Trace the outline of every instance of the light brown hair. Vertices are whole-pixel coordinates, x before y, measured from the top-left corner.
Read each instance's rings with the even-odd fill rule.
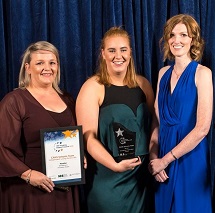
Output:
[[[96,75],[98,78],[98,82],[101,84],[107,85],[109,86],[111,84],[110,79],[110,77],[108,73],[106,62],[103,58],[102,53],[102,51],[105,47],[105,42],[107,38],[116,36],[123,37],[127,38],[129,43],[130,49],[131,47],[131,40],[129,35],[127,31],[126,31],[120,27],[112,27],[105,33],[103,38],[101,42],[100,49],[100,53],[98,61],[98,66],[97,70]],[[131,56],[129,64],[127,70],[126,75],[124,79],[124,83],[129,87],[135,87],[137,86],[136,77],[136,72],[133,58],[132,53],[131,51]]]
[[[204,41],[200,34],[200,28],[198,24],[195,19],[191,16],[186,14],[180,14],[174,16],[167,21],[164,27],[164,32],[162,37],[160,40],[160,45],[163,46],[164,61],[167,59],[172,60],[176,57],[171,53],[170,48],[168,42],[172,33],[173,28],[178,24],[181,23],[185,25],[187,29],[189,38],[192,38],[192,42],[190,50],[190,55],[192,59],[193,60],[198,61],[202,58],[204,47]]]

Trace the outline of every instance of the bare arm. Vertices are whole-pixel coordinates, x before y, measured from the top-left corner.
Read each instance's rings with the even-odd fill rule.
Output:
[[[197,117],[196,124],[192,131],[174,148],[173,148],[172,152],[177,159],[194,149],[208,133],[211,124],[212,114],[213,93],[212,78],[211,70],[206,67],[199,65],[197,69],[195,78],[196,82],[197,90],[198,94]],[[168,164],[175,160],[175,159],[171,153],[169,151],[164,157],[160,159],[156,159],[152,161],[151,162],[152,167],[154,167],[152,174],[157,174],[168,166]]]
[[[96,77],[92,77],[85,82],[80,91],[77,98],[76,107],[76,111],[77,121],[78,125],[82,125],[83,129],[84,137],[86,148],[89,154],[98,162],[110,169],[116,172],[122,172],[133,168],[141,163],[140,159],[135,158],[127,160],[124,160],[119,163],[117,163],[114,159],[108,152],[103,145],[97,138],[98,125],[99,113],[99,107],[103,101],[104,95],[104,86],[96,82]]]
[[[154,93],[150,83],[145,77],[141,76],[137,76],[137,82],[141,89],[142,89],[146,96],[146,103],[149,109],[152,114],[154,113]]]
[[[158,96],[160,80],[161,79],[163,75],[169,67],[170,66],[165,66],[167,67],[163,67],[159,72],[158,80],[157,85],[156,97],[154,105],[154,112],[152,122],[152,130],[149,147],[150,159],[151,160],[149,164],[149,170],[154,176],[155,174],[155,179],[160,182],[164,182],[168,177],[164,169],[162,170],[158,173],[153,173],[153,169],[151,164],[153,161],[153,159],[158,159],[158,152],[159,148],[158,144],[159,128],[159,120],[158,101]]]
[[[158,156],[158,144],[159,126],[159,120],[158,103],[158,96],[160,80],[161,79],[163,75],[169,67],[168,65],[167,67],[163,67],[159,72],[158,80],[157,84],[156,99],[155,97],[154,107],[154,111],[152,121],[152,132],[150,140],[149,150],[150,154],[150,159],[156,159]]]
[[[210,128],[212,116],[213,102],[213,94],[212,75],[211,70],[206,67],[200,65],[197,69],[196,75],[195,80],[196,78],[196,83],[198,96],[197,117],[197,119],[196,124],[194,128],[176,147],[172,150],[174,154],[177,158],[179,158],[190,151],[194,149],[208,133]]]
[[[147,103],[148,106],[150,111],[152,114],[151,136],[150,140],[149,149],[150,157],[149,155],[150,160],[159,158],[158,157],[158,143],[159,125],[158,121],[159,117],[158,114],[157,97],[155,103],[154,101],[154,94],[151,86],[147,79],[146,79],[142,77],[138,76],[138,83],[146,95]],[[160,181],[164,182],[168,177],[164,169],[161,172],[155,175],[155,179],[158,181]],[[164,67],[160,72],[159,79],[158,83],[159,82],[161,77],[168,67]],[[151,171],[150,165],[149,167],[149,171]],[[158,87],[157,91],[159,89]]]
[[[145,93],[148,107],[152,115],[152,119],[151,134],[149,149],[150,155],[150,159],[152,159],[157,158],[158,148],[157,142],[158,136],[158,123],[156,114],[155,109],[157,109],[158,108],[154,106],[156,105],[154,98],[154,93],[150,84],[147,79],[143,78],[145,77],[138,76],[137,80],[138,82],[138,84],[144,92]]]

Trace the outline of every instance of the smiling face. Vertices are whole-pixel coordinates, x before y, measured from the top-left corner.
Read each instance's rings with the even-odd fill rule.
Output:
[[[40,51],[33,52],[31,55],[31,59],[30,63],[26,63],[25,66],[26,72],[30,75],[31,79],[30,85],[33,85],[37,87],[44,87],[51,86],[55,79],[58,71],[58,65],[56,56],[51,52],[49,51],[40,50]]]
[[[193,38],[189,37],[186,25],[181,23],[179,23],[174,27],[172,31],[169,39],[168,42],[170,49],[171,53],[176,57],[187,57],[191,58],[190,55],[190,50],[192,43],[192,39]]]
[[[103,58],[106,62],[108,72],[110,76],[113,75],[125,75],[130,61],[131,55],[131,49],[130,47],[128,38],[124,36],[120,36],[114,35],[116,36],[111,36],[106,38],[104,43],[104,47],[102,50],[102,54]]]

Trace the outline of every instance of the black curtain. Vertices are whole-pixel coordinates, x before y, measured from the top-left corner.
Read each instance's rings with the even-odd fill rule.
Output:
[[[52,43],[59,49],[61,62],[61,88],[68,91],[75,99],[81,86],[86,79],[94,73],[96,66],[100,41],[105,31],[114,26],[124,26],[131,36],[132,40],[132,46],[137,72],[145,76],[151,83],[155,91],[156,89],[157,77],[159,69],[165,65],[162,60],[162,56],[158,43],[163,31],[163,26],[167,19],[174,15],[181,13],[186,13],[194,16],[201,28],[203,37],[206,42],[204,56],[201,63],[207,66],[212,70],[214,79],[215,73],[215,62],[213,54],[215,49],[215,21],[214,10],[215,0],[0,0],[0,100],[7,93],[17,87],[20,59],[23,52],[30,43],[40,40],[46,40]],[[214,118],[209,136],[212,156],[212,177],[214,177],[215,157],[215,147],[213,143],[215,137],[214,128]]]

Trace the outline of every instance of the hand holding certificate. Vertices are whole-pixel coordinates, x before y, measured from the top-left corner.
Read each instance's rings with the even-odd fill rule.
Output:
[[[41,129],[41,136],[43,159],[43,164],[44,172],[56,185],[63,186],[67,186],[77,184],[85,184],[84,170],[83,161],[84,163],[83,137],[82,130],[81,126],[70,126],[68,127],[64,127],[45,129]]]

